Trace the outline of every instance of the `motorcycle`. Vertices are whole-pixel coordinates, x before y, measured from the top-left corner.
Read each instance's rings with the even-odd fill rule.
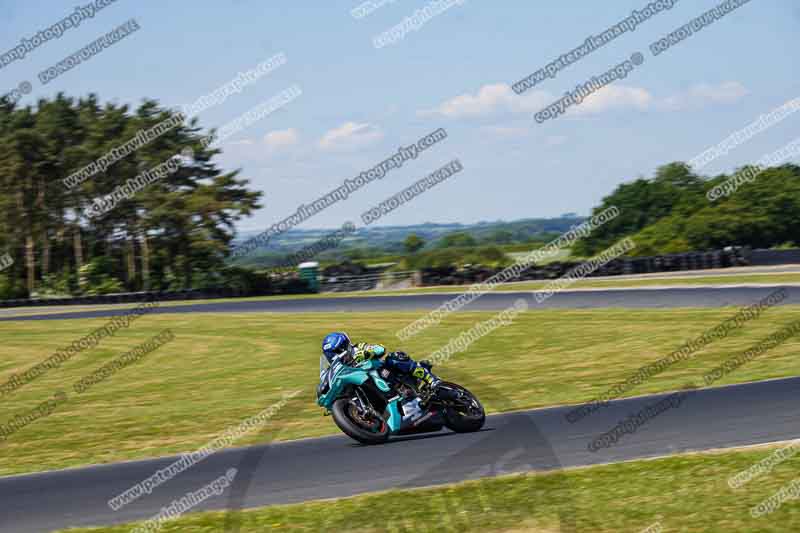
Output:
[[[440,431],[444,426],[455,432],[475,432],[483,427],[485,420],[485,411],[478,399],[467,389],[457,384],[441,381],[433,394],[421,394],[414,377],[400,374],[384,367],[382,361],[374,359],[357,364],[353,361],[352,352],[347,352],[329,361],[322,355],[320,359],[320,382],[317,388],[317,404],[326,409],[325,415],[330,414],[340,430],[358,442],[365,444],[378,444],[386,442],[391,435],[404,435]]]

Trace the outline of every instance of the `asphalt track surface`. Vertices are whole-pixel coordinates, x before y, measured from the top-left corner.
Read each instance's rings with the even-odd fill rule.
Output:
[[[688,288],[651,288],[567,290],[556,293],[541,304],[536,302],[532,292],[489,292],[463,308],[465,310],[489,311],[506,309],[518,299],[523,297],[533,309],[658,308],[742,306],[753,303],[782,287],[786,290],[787,297],[781,304],[800,304],[800,286],[775,286],[704,287]],[[165,306],[150,310],[147,314],[204,313],[251,313],[255,312],[292,313],[320,312],[325,313],[431,310],[456,297],[457,293],[445,294],[433,293],[411,295],[285,299],[250,300],[232,301]],[[61,312],[57,313],[0,318],[0,322],[11,321],[75,319],[109,317],[123,313],[120,309],[109,308],[101,310]]]
[[[800,437],[800,377],[690,392],[678,407],[667,410],[610,447],[591,453],[587,444],[626,417],[666,397],[661,395],[616,401],[578,422],[569,423],[563,418],[569,406],[490,416],[483,431],[471,434],[456,434],[445,431],[426,435],[397,438],[382,446],[359,446],[344,435],[226,450],[211,456],[115,513],[109,508],[106,501],[176,460],[178,457],[114,464],[30,475],[0,478],[0,532],[43,532],[70,526],[100,525],[151,518],[171,502],[223,475],[231,467],[239,469],[233,487],[192,510],[235,509],[344,496],[393,488],[426,486],[518,471],[559,469],[680,453],[788,440]]]

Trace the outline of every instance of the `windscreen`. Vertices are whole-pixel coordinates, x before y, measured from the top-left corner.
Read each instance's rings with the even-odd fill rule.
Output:
[[[330,364],[326,357],[324,355],[320,355],[320,378],[322,378],[326,371],[330,368]]]

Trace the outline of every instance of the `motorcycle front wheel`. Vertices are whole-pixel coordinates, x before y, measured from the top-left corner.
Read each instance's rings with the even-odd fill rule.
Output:
[[[485,422],[485,411],[479,400],[467,389],[454,383],[443,382],[439,385],[438,394],[444,407],[445,426],[457,433],[474,432],[480,430]]]
[[[370,416],[366,416],[361,413],[353,398],[340,398],[335,401],[331,409],[332,416],[336,424],[345,434],[359,442],[365,444],[382,444],[388,440],[390,432],[389,428],[385,421],[381,417]]]

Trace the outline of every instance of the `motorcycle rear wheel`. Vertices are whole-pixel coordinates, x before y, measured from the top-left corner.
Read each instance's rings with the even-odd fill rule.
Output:
[[[384,443],[388,440],[390,433],[388,426],[383,419],[370,421],[361,419],[349,398],[340,398],[335,401],[331,409],[332,416],[334,421],[341,431],[358,442],[365,444],[380,444]]]

